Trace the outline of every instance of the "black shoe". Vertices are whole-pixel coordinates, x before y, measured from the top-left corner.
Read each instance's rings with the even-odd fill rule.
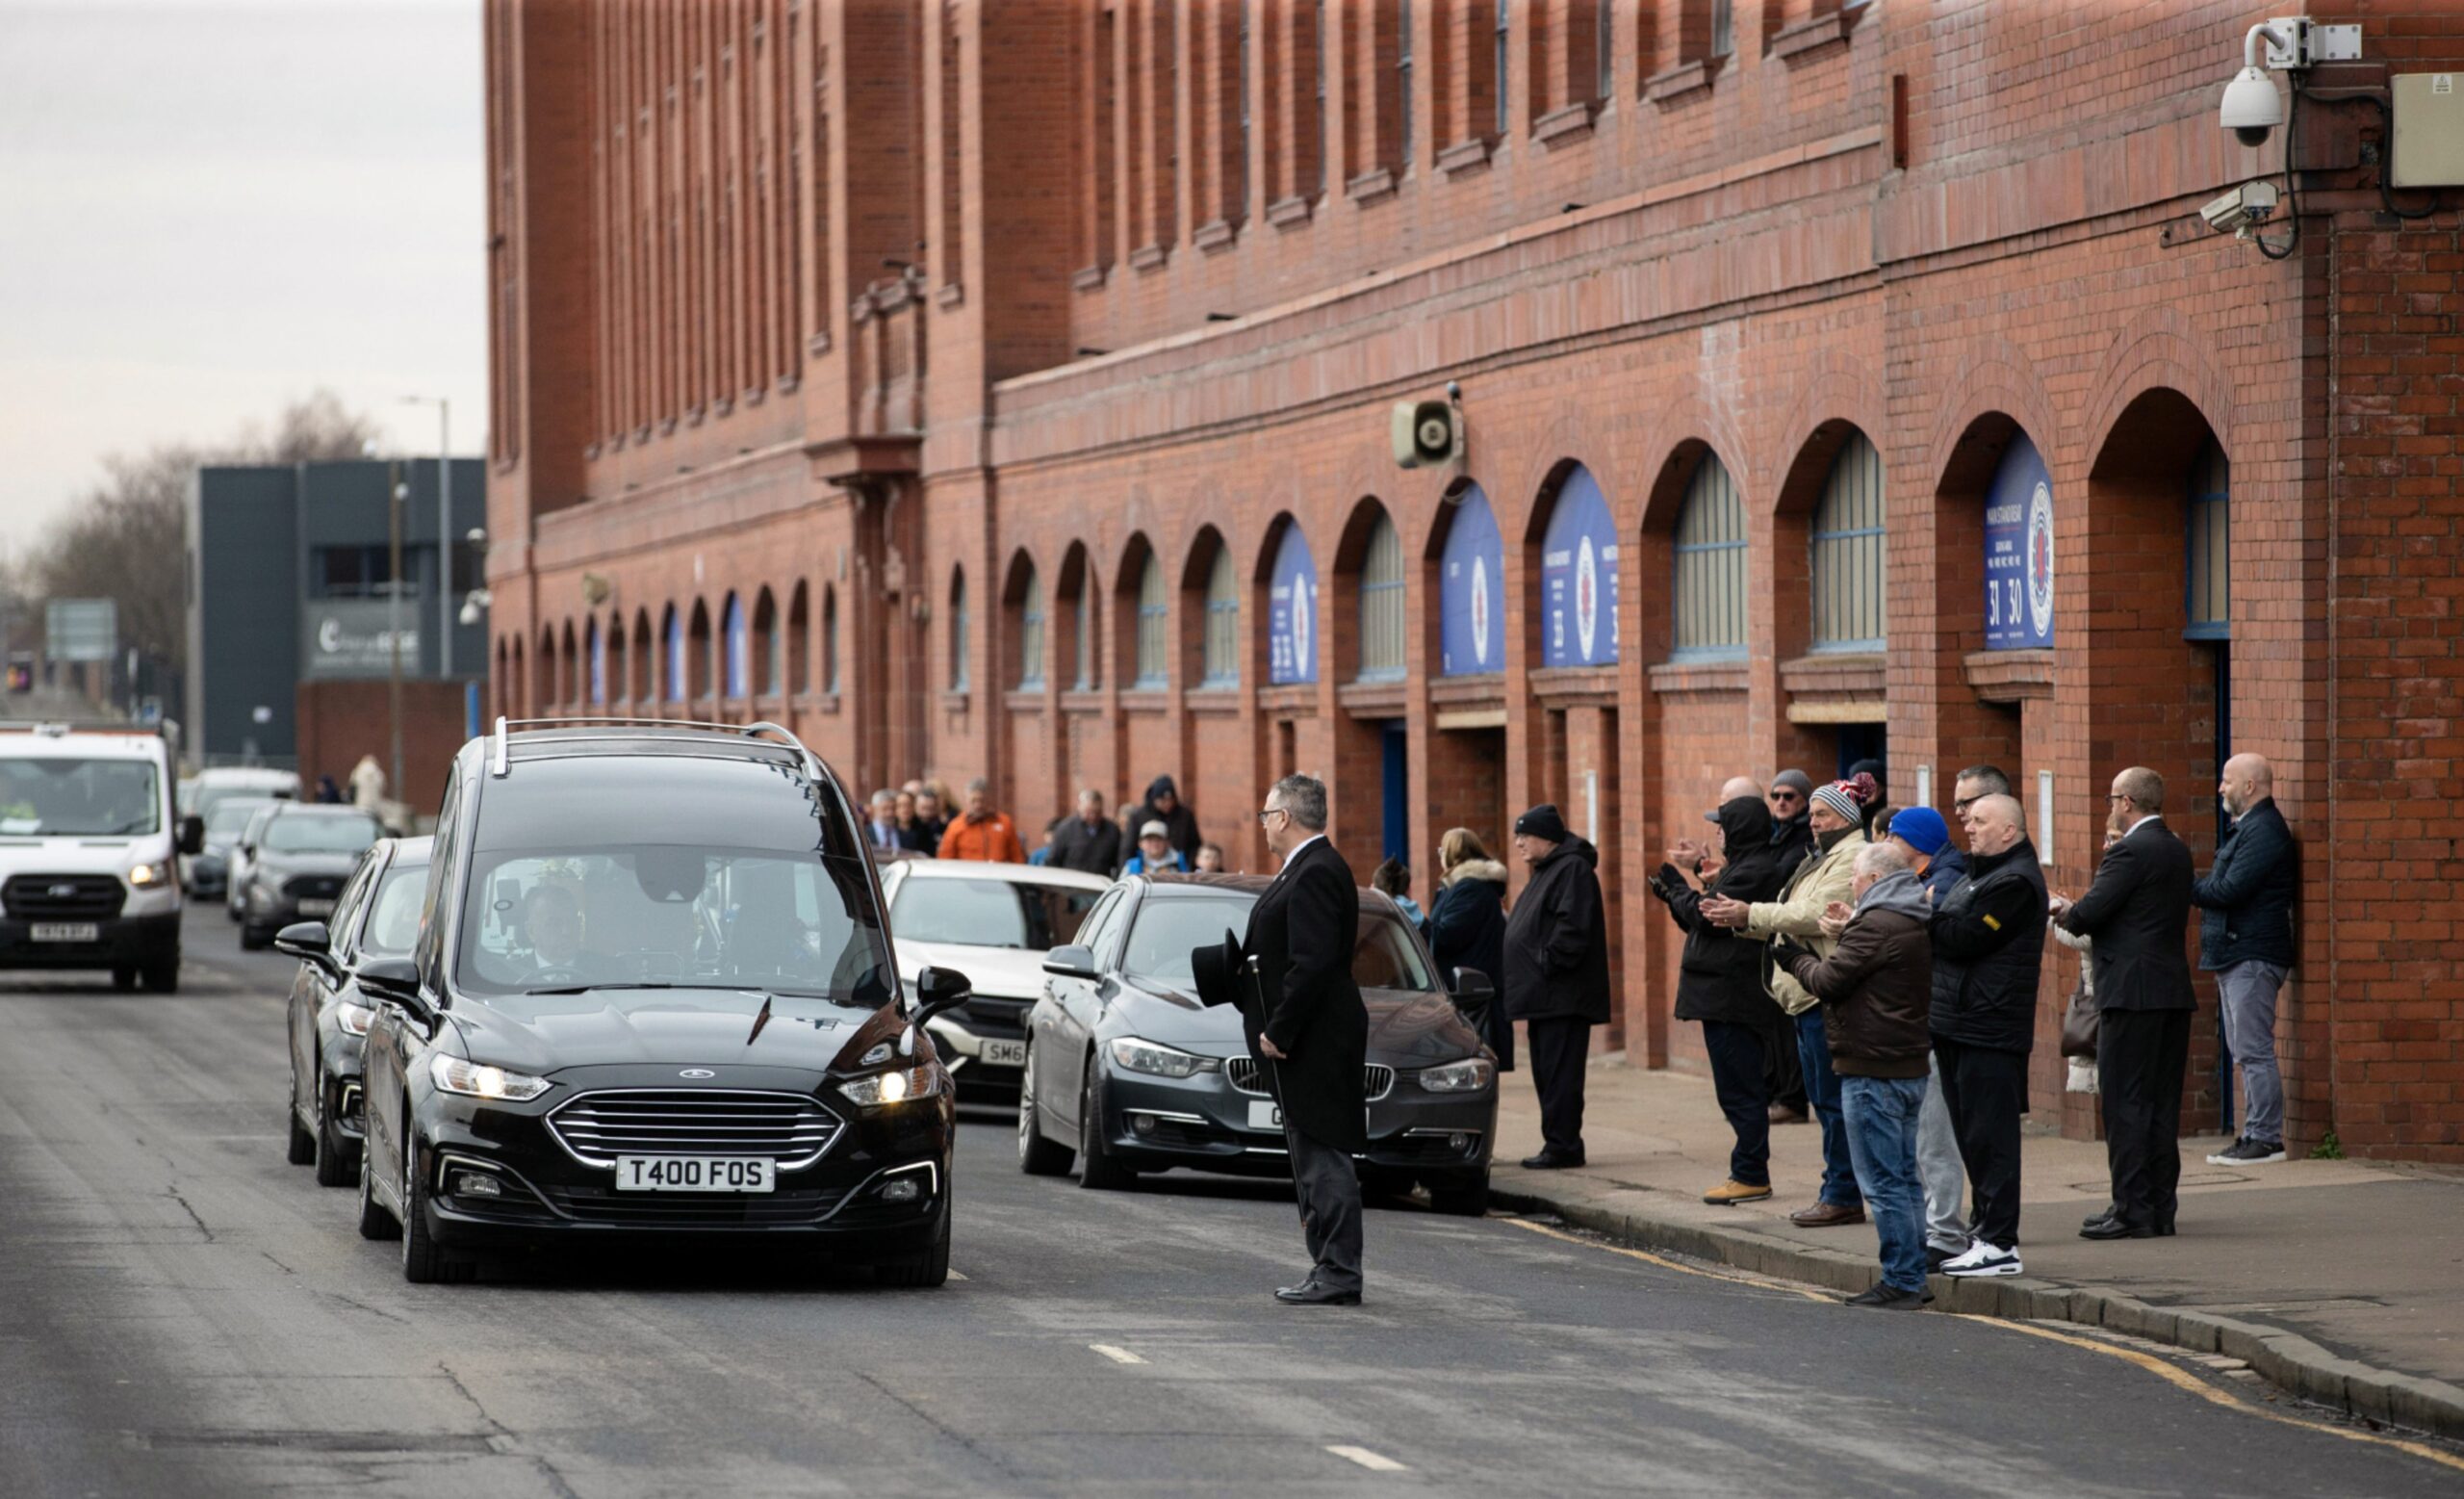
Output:
[[[1914,1310],[1931,1304],[1934,1298],[1930,1291],[1912,1292],[1882,1282],[1865,1292],[1847,1299],[1846,1305],[1868,1308],[1902,1310]]]
[[[1344,1291],[1328,1287],[1312,1279],[1295,1286],[1278,1288],[1273,1295],[1280,1304],[1297,1305],[1358,1305],[1362,1300],[1358,1290]]]
[[[2286,1160],[2286,1152],[2281,1142],[2262,1142],[2241,1137],[2225,1150],[2206,1156],[2207,1163],[2231,1166],[2266,1164]]]
[[[2117,1216],[2081,1228],[2080,1236],[2087,1239],[2102,1241],[2110,1240],[2153,1238],[2159,1236],[2159,1230],[2152,1225],[2133,1224]]]
[[[2082,1220],[2082,1229],[2093,1228],[2115,1219],[2118,1210],[2111,1204],[2099,1213]]]
[[[1967,1245],[1956,1250],[1944,1250],[1928,1245],[1925,1252],[1928,1274],[1938,1274],[1947,1262],[1967,1253]]]
[[[1545,1170],[1580,1168],[1586,1164],[1585,1155],[1579,1152],[1564,1154],[1545,1150],[1535,1155],[1526,1158],[1521,1163],[1523,1168],[1528,1170]]]

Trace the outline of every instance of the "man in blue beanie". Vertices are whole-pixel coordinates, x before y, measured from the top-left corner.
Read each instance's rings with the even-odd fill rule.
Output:
[[[1931,807],[1910,807],[1891,814],[1886,825],[1888,839],[1900,844],[1929,893],[1938,901],[1964,876],[1967,866],[1964,854],[1951,843],[1946,821]]]

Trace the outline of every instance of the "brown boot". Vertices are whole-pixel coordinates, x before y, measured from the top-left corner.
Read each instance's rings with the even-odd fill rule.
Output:
[[[1774,1194],[1770,1185],[1752,1185],[1730,1179],[1704,1194],[1703,1201],[1712,1205],[1732,1205],[1769,1199]]]
[[[1842,1227],[1862,1224],[1866,1221],[1866,1214],[1861,1205],[1833,1204],[1819,1202],[1790,1214],[1790,1221],[1797,1226],[1810,1228]]]

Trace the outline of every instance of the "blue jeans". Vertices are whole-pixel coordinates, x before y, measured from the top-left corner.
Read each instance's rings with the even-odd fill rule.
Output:
[[[1820,1202],[1841,1206],[1859,1206],[1861,1201],[1842,1117],[1841,1080],[1833,1069],[1821,1010],[1819,1005],[1796,1017],[1799,1057],[1808,1099],[1818,1121],[1825,1167],[1819,1194]]]
[[[1914,1168],[1918,1122],[1927,1090],[1927,1080],[1849,1076],[1838,1079],[1848,1142],[1857,1177],[1878,1235],[1885,1281],[1896,1288],[1920,1293],[1927,1288],[1923,1190]]]

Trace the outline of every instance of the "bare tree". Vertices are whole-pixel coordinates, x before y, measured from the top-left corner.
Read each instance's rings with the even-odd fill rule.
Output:
[[[185,660],[186,498],[197,467],[220,463],[285,463],[358,457],[382,432],[372,417],[349,410],[330,390],[320,390],[280,412],[268,431],[252,426],[229,443],[208,448],[183,443],[159,444],[137,454],[116,453],[103,458],[104,481],[89,490],[30,553],[22,567],[27,591],[38,598],[113,598],[116,603],[121,646],[141,651],[177,673]]]

